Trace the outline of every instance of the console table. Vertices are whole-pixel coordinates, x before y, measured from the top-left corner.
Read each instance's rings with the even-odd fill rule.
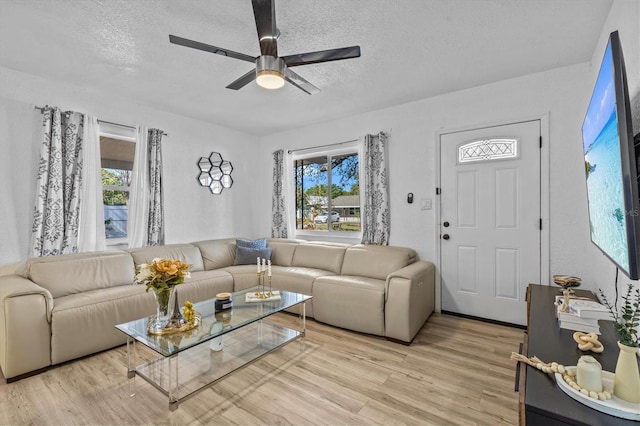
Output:
[[[599,321],[601,332],[599,339],[604,345],[605,349],[601,354],[580,351],[572,337],[574,330],[560,329],[556,319],[554,301],[556,295],[560,295],[558,287],[530,284],[527,290],[527,314],[528,318],[527,331],[524,336],[522,353],[529,357],[536,356],[546,362],[555,361],[567,366],[575,366],[580,356],[587,354],[592,355],[601,363],[603,370],[614,372],[618,356],[617,337],[612,321]],[[529,426],[538,425],[628,425],[639,426],[640,423],[608,415],[586,406],[567,395],[557,386],[553,378],[524,363],[520,363],[517,384],[520,394],[520,424]],[[575,290],[578,296],[595,298],[592,292],[581,290]]]

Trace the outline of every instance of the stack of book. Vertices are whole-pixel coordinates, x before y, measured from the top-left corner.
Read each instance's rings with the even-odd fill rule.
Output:
[[[613,320],[612,315],[607,307],[594,300],[576,299],[569,299],[569,308],[571,312],[575,312],[580,318],[589,318],[601,320]]]
[[[599,320],[612,320],[611,315],[606,307],[594,300],[578,299],[569,299],[569,307],[568,312],[560,312],[562,299],[561,296],[558,305],[557,315],[560,328],[589,333],[592,332],[599,335],[600,333]]]
[[[593,332],[594,333],[600,335],[600,328],[597,319],[586,318],[582,318],[575,314],[570,312],[567,313],[563,312],[557,312],[558,319],[558,323],[560,328],[589,333]]]

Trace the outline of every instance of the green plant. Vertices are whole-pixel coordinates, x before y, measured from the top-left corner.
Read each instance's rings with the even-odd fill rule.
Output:
[[[626,295],[621,298],[625,301],[620,313],[615,310],[614,306],[610,303],[601,289],[599,291],[604,304],[609,310],[613,318],[615,327],[618,333],[620,339],[620,343],[632,347],[640,347],[640,343],[638,339],[638,327],[640,323],[640,288],[633,290],[633,285],[629,283]]]

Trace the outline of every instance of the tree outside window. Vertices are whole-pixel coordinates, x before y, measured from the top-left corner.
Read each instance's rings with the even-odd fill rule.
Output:
[[[128,206],[133,164],[135,153],[135,143],[131,141],[104,136],[100,136],[101,154],[101,172],[103,192],[103,202],[105,226],[105,234],[108,243],[125,243],[127,236]]]
[[[105,218],[105,228],[106,238],[126,238],[127,234],[127,224],[129,193],[129,188],[131,181],[131,171],[127,170],[112,169],[102,168],[103,201]]]
[[[324,232],[360,232],[361,228],[360,215],[359,170],[359,160],[357,152],[348,153],[315,155],[305,158],[299,158],[294,161],[296,229]]]

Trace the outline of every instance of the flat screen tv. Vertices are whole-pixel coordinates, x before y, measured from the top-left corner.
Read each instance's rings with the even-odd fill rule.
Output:
[[[629,96],[626,74],[620,38],[617,31],[610,34],[609,39],[582,128],[591,239],[593,243],[631,279],[638,279],[640,260],[640,250],[638,246],[640,242],[640,204],[638,187],[637,154],[634,145]]]

